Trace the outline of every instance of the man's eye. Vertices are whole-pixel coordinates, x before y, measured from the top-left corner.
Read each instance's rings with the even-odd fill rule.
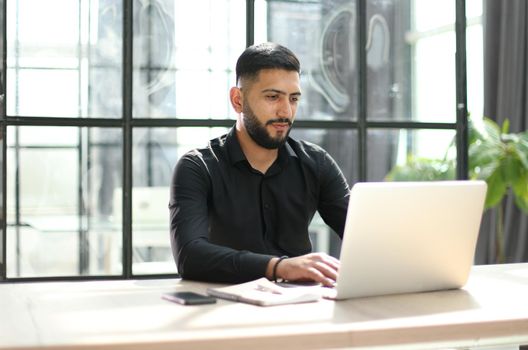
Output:
[[[276,100],[278,97],[278,95],[267,95],[267,98],[271,100]]]
[[[299,102],[300,101],[300,97],[291,97],[291,102]]]

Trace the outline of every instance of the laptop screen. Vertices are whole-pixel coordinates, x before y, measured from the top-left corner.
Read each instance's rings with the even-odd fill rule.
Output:
[[[337,282],[337,298],[344,298],[457,288],[465,284],[473,261],[487,187],[484,181],[443,181],[439,182],[382,182],[358,183],[352,188],[340,257],[341,265]]]

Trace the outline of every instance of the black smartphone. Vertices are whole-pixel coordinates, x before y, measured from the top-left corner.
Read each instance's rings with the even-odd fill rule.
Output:
[[[216,298],[188,291],[182,291],[180,292],[176,292],[166,293],[162,295],[162,298],[170,301],[178,303],[184,305],[194,305],[209,304],[216,303]]]

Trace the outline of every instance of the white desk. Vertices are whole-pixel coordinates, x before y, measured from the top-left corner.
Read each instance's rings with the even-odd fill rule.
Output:
[[[0,284],[0,349],[33,349],[39,347],[50,349],[246,349],[288,349],[394,347],[405,349],[430,349],[453,347],[472,347],[511,344],[528,344],[528,264],[474,266],[467,286],[461,290],[358,299],[336,302],[324,300],[319,302],[266,308],[220,300],[217,304],[200,306],[182,306],[162,300],[159,296],[164,292],[175,290],[190,290],[204,292],[206,284],[176,280],[150,280]]]

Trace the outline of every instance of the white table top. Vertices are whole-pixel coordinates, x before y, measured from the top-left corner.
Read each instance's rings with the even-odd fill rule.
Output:
[[[41,347],[49,349],[231,349],[308,349],[321,348],[399,346],[403,349],[506,344],[528,344],[528,264],[474,266],[467,285],[461,290],[355,299],[337,302],[326,300],[312,303],[271,307],[261,307],[221,300],[217,304],[196,306],[183,306],[160,299],[161,293],[179,290],[191,290],[203,293],[208,284],[173,279],[81,282],[13,283],[0,284],[0,349],[27,349]]]

